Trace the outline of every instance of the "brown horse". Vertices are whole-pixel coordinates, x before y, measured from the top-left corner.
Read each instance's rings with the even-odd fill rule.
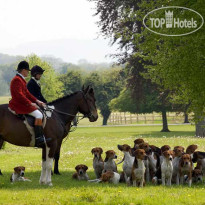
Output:
[[[53,161],[54,156],[57,150],[61,146],[62,140],[68,133],[70,126],[71,122],[79,111],[81,113],[86,117],[88,117],[90,122],[96,121],[98,117],[95,101],[94,90],[88,86],[87,88],[72,94],[56,100],[48,104],[55,106],[55,109],[51,117],[47,121],[44,131],[45,138],[51,138],[52,140],[48,142],[42,150],[42,170],[40,178],[40,184],[46,184],[52,186],[51,176],[51,172]],[[3,104],[5,105],[0,105],[0,138],[12,144],[20,146],[24,146],[29,147],[31,140],[31,135],[27,129],[23,121],[13,114],[8,110],[8,104]]]

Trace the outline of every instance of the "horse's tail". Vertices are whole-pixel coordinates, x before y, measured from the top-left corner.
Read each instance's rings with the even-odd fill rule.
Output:
[[[0,149],[2,149],[4,145],[4,141],[1,137],[0,139]]]

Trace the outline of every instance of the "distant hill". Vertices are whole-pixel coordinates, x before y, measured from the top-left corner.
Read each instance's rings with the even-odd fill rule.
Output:
[[[106,69],[110,68],[112,64],[110,63],[103,62],[101,63],[91,63],[89,62],[85,59],[80,59],[77,64],[69,63],[64,61],[60,58],[56,58],[55,56],[47,55],[43,55],[45,56],[40,56],[42,60],[43,60],[51,64],[53,68],[57,71],[61,73],[63,73],[67,72],[67,69],[81,69],[87,71],[92,71],[97,70]],[[0,65],[5,65],[5,64],[9,65],[15,63],[20,60],[25,59],[25,56],[14,56],[0,53]]]
[[[24,58],[23,56],[13,56],[5,54],[0,53],[0,65],[11,64],[12,64]]]

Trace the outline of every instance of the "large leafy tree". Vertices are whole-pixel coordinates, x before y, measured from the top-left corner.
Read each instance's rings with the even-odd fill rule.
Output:
[[[67,73],[63,74],[59,76],[59,80],[63,83],[64,91],[63,90],[64,95],[66,95],[72,93],[76,91],[81,90],[81,89],[83,85],[83,79],[82,72],[79,70],[67,70]]]
[[[109,104],[112,99],[117,97],[122,89],[124,84],[124,74],[122,70],[118,68],[113,68],[113,69],[105,71],[91,72],[89,76],[85,79],[85,85],[90,85],[94,88],[97,105],[98,109],[99,109],[101,114],[103,117],[103,125],[106,125],[111,112],[109,105]]]
[[[193,34],[181,37],[165,37],[154,34],[147,30],[142,24],[143,18],[146,14],[154,9],[164,6],[184,6],[193,9],[202,14],[205,14],[205,8],[202,1],[194,1],[176,0],[172,1],[166,0],[153,0],[149,1],[133,0],[115,0],[111,1],[105,0],[91,0],[96,2],[97,15],[100,17],[98,24],[102,34],[111,38],[113,43],[117,43],[122,50],[117,57],[122,61],[130,61],[130,59],[134,59],[145,68],[145,72],[140,72],[143,77],[160,86],[161,91],[168,94],[175,103],[190,105],[189,109],[194,112],[197,117],[205,115],[204,109],[205,105],[205,86],[202,76],[205,76],[204,61],[204,46],[203,46],[205,38],[204,33],[204,27]],[[137,66],[134,71],[138,73],[139,66]],[[131,74],[131,80],[133,75]]]

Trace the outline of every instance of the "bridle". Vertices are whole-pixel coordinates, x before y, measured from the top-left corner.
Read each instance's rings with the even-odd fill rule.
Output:
[[[85,117],[89,118],[94,117],[91,111],[90,107],[86,98],[86,96],[83,91],[79,91],[81,92],[86,103],[88,108],[89,112],[88,114],[84,114],[84,118],[87,118]]]
[[[83,91],[79,91],[82,93],[83,97],[83,98],[85,101],[88,108],[89,112],[88,114],[78,115],[78,118],[81,117],[81,119],[79,119],[78,120],[79,123],[79,120],[81,120],[85,118],[89,118],[94,117],[91,111],[88,103],[87,100],[86,96]],[[61,114],[74,117],[77,115],[75,115],[61,111],[56,109],[52,109],[52,108],[47,107],[43,110],[47,111],[51,111]]]

